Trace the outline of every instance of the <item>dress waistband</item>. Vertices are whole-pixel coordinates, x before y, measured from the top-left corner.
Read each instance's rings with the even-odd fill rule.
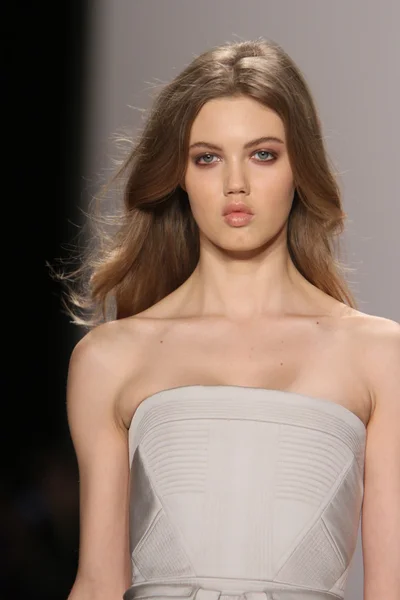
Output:
[[[198,587],[192,585],[178,584],[146,584],[142,586],[138,585],[128,589],[123,596],[123,600],[135,600],[165,597],[170,598],[180,598],[185,597],[192,600],[275,600],[271,593],[260,591],[253,591],[238,593],[224,593],[220,590],[209,589]]]
[[[175,598],[185,598],[188,600],[315,600],[340,599],[339,595],[317,591],[298,590],[296,591],[291,590],[267,591],[225,592],[221,590],[211,589],[193,584],[179,584],[175,583],[161,584],[144,583],[134,585],[127,590],[123,596],[123,600],[171,600]]]

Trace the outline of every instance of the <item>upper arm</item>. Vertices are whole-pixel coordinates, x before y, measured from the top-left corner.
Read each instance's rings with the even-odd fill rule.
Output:
[[[130,583],[128,520],[129,461],[127,431],[117,420],[115,410],[115,398],[121,383],[109,360],[110,351],[101,334],[94,331],[85,336],[75,347],[70,358],[67,388],[67,410],[69,427],[77,458],[79,471],[80,505],[80,540],[78,573],[70,598],[97,598],[97,592],[101,598],[120,598]]]
[[[367,427],[364,488],[364,498],[362,512],[362,541],[364,568],[364,600],[374,600],[379,597],[388,600],[394,600],[400,597],[400,414],[400,324],[383,318],[372,333],[372,342],[368,358],[368,367],[374,402],[374,410]]]

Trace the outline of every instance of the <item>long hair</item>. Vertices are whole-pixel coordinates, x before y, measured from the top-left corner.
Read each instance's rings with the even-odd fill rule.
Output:
[[[295,194],[288,222],[287,238],[288,250],[295,267],[307,280],[332,297],[355,308],[356,303],[342,273],[349,270],[334,253],[339,247],[337,236],[343,231],[346,215],[343,211],[339,186],[325,149],[319,117],[307,83],[296,64],[277,43],[261,38],[252,41],[232,42],[214,47],[199,55],[155,96],[145,124],[129,154],[111,181],[123,180],[123,210],[115,217],[117,226],[111,236],[94,216],[91,242],[84,251],[77,270],[58,276],[68,285],[65,305],[74,322],[90,328],[111,318],[121,319],[143,311],[179,287],[193,272],[199,260],[199,230],[191,211],[187,195],[180,184],[184,178],[191,125],[204,104],[211,99],[243,95],[254,99],[277,113],[284,124],[288,152],[295,183]]]

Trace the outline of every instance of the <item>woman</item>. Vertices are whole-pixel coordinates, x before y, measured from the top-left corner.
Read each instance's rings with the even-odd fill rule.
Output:
[[[365,600],[399,598],[400,475],[400,338],[397,322],[360,312],[341,274],[344,268],[334,256],[333,240],[343,230],[344,218],[339,189],[324,148],[320,122],[308,86],[296,65],[276,42],[261,40],[221,45],[201,54],[158,94],[138,142],[118,174],[124,178],[124,210],[118,230],[108,239],[104,232],[76,275],[83,278],[81,293],[70,292],[73,303],[91,311],[92,318],[74,317],[91,328],[73,350],[69,367],[67,401],[69,425],[80,469],[81,529],[79,568],[69,600],[108,600],[179,597],[209,600],[240,594],[251,600],[278,600],[343,598],[362,508]]]

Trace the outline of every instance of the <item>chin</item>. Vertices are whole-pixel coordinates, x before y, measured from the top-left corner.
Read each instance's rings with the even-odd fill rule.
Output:
[[[220,242],[215,244],[222,251],[238,257],[239,258],[248,258],[252,255],[256,255],[262,249],[262,245],[257,243],[253,240],[244,240],[241,242],[235,241],[231,241],[223,243]]]

